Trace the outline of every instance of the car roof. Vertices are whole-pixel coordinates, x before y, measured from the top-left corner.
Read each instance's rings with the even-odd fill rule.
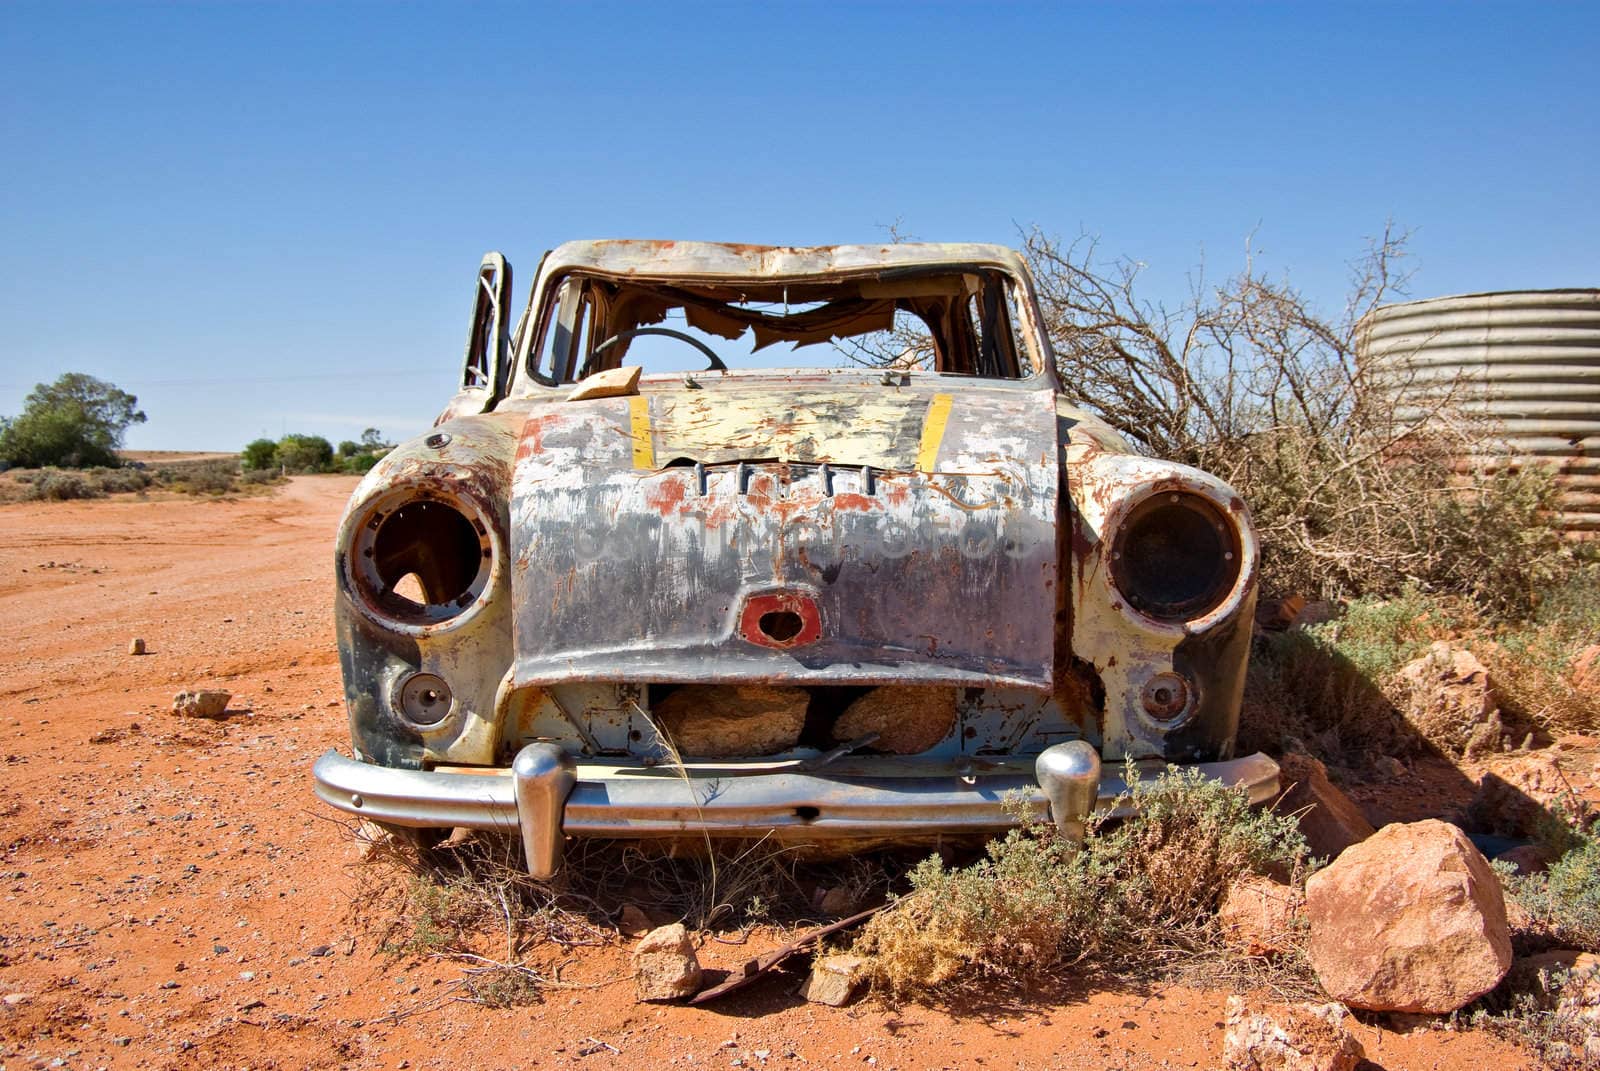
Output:
[[[1013,249],[994,244],[968,243],[898,243],[804,247],[755,245],[690,241],[609,239],[565,242],[550,252],[540,274],[548,276],[573,270],[589,270],[600,274],[648,277],[701,277],[709,279],[815,277],[839,273],[869,272],[874,269],[995,267],[1026,278],[1022,259]]]

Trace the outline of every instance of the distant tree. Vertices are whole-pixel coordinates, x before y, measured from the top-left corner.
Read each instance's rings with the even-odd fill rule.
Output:
[[[26,397],[23,412],[14,419],[0,421],[0,460],[19,467],[56,466],[74,468],[121,465],[116,452],[129,425],[146,422],[146,415],[137,408],[137,398],[107,382],[82,373],[65,373],[52,384],[38,384]]]
[[[338,456],[342,459],[354,456],[363,452],[362,444],[350,440],[340,441],[337,452]]]
[[[364,430],[360,437],[361,446],[370,452],[380,451],[392,448],[393,444],[383,440],[378,429],[370,427]]]
[[[282,437],[277,446],[277,461],[288,473],[312,473],[329,471],[333,464],[333,447],[324,437],[293,434]]]
[[[250,442],[243,449],[241,459],[241,468],[247,471],[259,471],[277,467],[277,444],[269,439],[262,438]]]

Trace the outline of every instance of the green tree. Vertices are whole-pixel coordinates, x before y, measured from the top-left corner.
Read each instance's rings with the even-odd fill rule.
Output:
[[[324,437],[291,434],[283,437],[277,445],[277,459],[286,471],[293,473],[312,473],[329,471],[333,462],[333,447]]]
[[[270,469],[277,466],[277,444],[269,439],[262,438],[250,442],[242,449],[241,466],[245,471],[254,471]]]
[[[0,460],[19,467],[57,466],[75,468],[122,465],[115,452],[129,425],[146,422],[146,415],[137,408],[137,398],[110,383],[82,373],[65,373],[52,384],[38,384],[26,397],[23,412],[14,419],[0,421]]]
[[[361,444],[350,440],[340,441],[337,452],[341,459],[349,458],[363,452],[363,448]]]
[[[368,452],[374,452],[392,448],[394,444],[388,442],[382,439],[380,430],[370,427],[364,430],[360,437],[361,446]]]

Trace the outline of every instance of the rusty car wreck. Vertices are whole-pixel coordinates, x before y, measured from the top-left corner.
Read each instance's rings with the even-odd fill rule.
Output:
[[[1257,541],[1243,503],[1226,484],[1200,471],[1136,454],[1103,422],[1064,401],[1025,262],[1003,246],[919,244],[786,248],[679,242],[570,242],[545,255],[518,325],[510,326],[510,268],[494,253],[481,266],[461,388],[431,431],[387,454],[356,489],[337,537],[337,631],[355,759],[330,750],[315,763],[316,793],[333,806],[395,829],[483,828],[519,832],[531,874],[547,878],[559,869],[565,838],[762,838],[834,848],[989,836],[1017,821],[1010,796],[1073,836],[1093,809],[1116,806],[1127,769],[1147,778],[1175,763],[1245,787],[1257,803],[1276,794],[1278,769],[1266,756],[1233,754],[1256,589]],[[849,345],[911,339],[899,359],[851,362]],[[793,349],[806,367],[772,368],[768,347]]]

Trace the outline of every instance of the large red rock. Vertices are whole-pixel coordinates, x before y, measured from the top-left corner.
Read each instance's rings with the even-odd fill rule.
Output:
[[[1404,666],[1398,674],[1403,693],[1400,708],[1403,717],[1427,740],[1450,756],[1472,758],[1501,750],[1506,732],[1500,718],[1498,701],[1488,669],[1470,651],[1439,640],[1420,658]]]
[[[1231,995],[1227,1000],[1223,1058],[1225,1066],[1233,1071],[1353,1071],[1365,1058],[1363,1046],[1346,1026],[1347,1012],[1338,1004],[1315,1005],[1304,1003],[1269,1006],[1255,1012],[1249,1011],[1243,998]]]
[[[1456,1010],[1497,986],[1513,960],[1501,884],[1482,855],[1460,830],[1439,820],[1387,826],[1311,877],[1307,885],[1308,957],[1326,993],[1350,1006],[1374,1010],[1445,1014]]]
[[[1280,783],[1286,791],[1277,806],[1279,813],[1296,814],[1300,828],[1314,857],[1333,859],[1351,845],[1362,841],[1374,833],[1374,828],[1351,799],[1329,781],[1325,766],[1312,756],[1291,753],[1280,758]]]

